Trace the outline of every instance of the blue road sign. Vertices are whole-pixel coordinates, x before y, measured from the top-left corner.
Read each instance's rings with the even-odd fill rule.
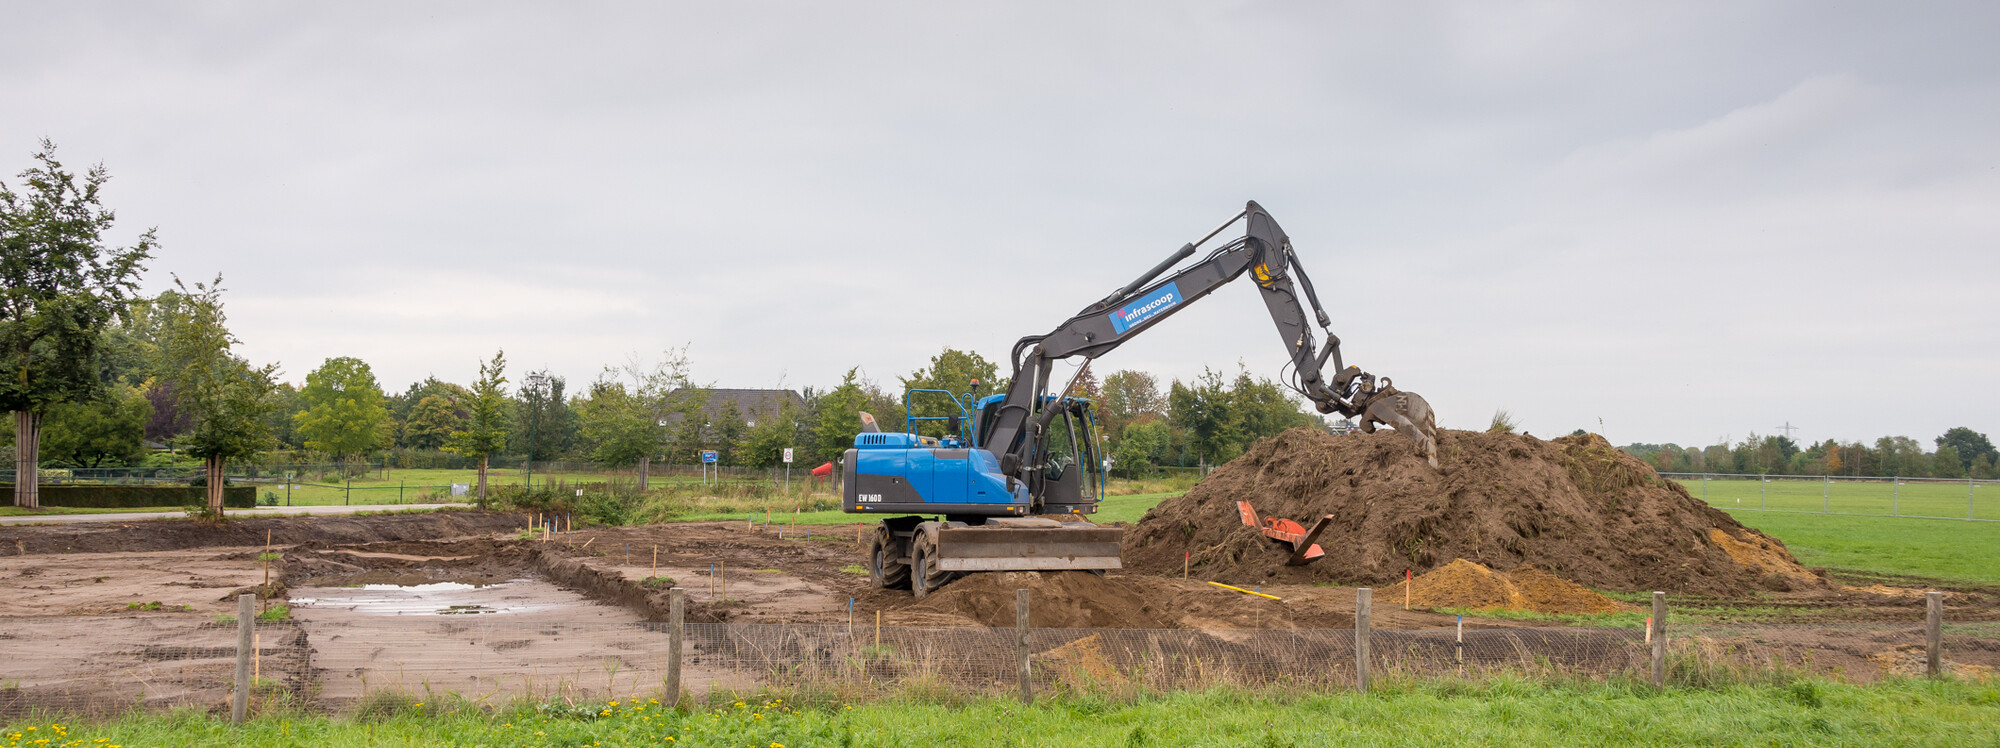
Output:
[[[701,459],[703,463],[713,464],[719,462],[719,452],[711,450],[706,450],[701,452]]]

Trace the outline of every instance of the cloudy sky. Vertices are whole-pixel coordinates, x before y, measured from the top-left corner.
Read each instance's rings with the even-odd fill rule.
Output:
[[[1043,332],[1257,199],[1283,224],[1328,303],[1349,360],[1428,397],[1446,427],[1481,427],[1502,407],[1539,436],[1585,427],[1616,440],[1703,443],[1797,423],[1796,439],[1934,436],[1957,424],[2000,433],[2000,55],[1991,50],[2000,7],[1976,3],[903,3],[240,3],[36,3],[0,4],[0,174],[16,174],[44,136],[72,163],[103,162],[122,237],[157,226],[161,241],[146,287],[224,275],[231,323],[253,361],[278,362],[295,382],[329,356],[362,357],[391,391],[430,374],[463,382],[498,347],[515,363],[589,381],[605,365],[687,344],[700,379],[728,387],[828,385],[853,365],[888,385],[947,345],[1002,358],[1016,337]],[[1284,352],[1251,285],[1229,286],[1098,363],[1187,379],[1207,367],[1277,376]]]

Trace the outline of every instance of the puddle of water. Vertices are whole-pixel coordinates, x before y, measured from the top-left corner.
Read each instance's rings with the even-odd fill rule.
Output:
[[[475,615],[518,613],[554,609],[560,604],[529,594],[516,594],[516,584],[533,580],[518,579],[505,582],[479,585],[456,582],[437,582],[407,585],[385,584],[367,584],[356,587],[301,588],[289,603],[294,606],[341,609],[364,615],[378,616]]]

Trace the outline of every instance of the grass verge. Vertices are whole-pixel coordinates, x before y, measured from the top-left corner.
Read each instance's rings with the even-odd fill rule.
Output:
[[[947,703],[909,699],[855,705],[819,704],[796,706],[780,698],[749,699],[681,712],[665,709],[652,699],[516,705],[493,713],[453,699],[392,694],[368,699],[360,716],[344,718],[295,713],[266,714],[237,727],[207,713],[139,714],[108,721],[23,720],[0,728],[0,739],[20,746],[219,746],[242,745],[393,746],[579,745],[894,746],[973,745],[1043,746],[1178,745],[1635,745],[1781,745],[1988,744],[2000,739],[2000,690],[1987,683],[1899,680],[1864,686],[1810,680],[1657,692],[1634,683],[1547,683],[1498,677],[1483,681],[1386,683],[1373,694],[1277,695],[1222,689],[1119,701],[1086,696],[1042,700],[1031,706],[1001,699],[972,699]]]

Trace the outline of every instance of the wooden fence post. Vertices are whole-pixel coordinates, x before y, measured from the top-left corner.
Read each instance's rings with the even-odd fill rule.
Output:
[[[235,686],[231,708],[232,723],[240,724],[246,719],[249,693],[253,685],[251,681],[251,660],[253,645],[255,610],[255,595],[242,593],[238,598],[238,636],[236,657]]]
[[[1942,592],[1931,591],[1926,594],[1926,654],[1927,674],[1934,679],[1942,675],[1941,661],[1941,640]]]
[[[1016,598],[1017,660],[1017,675],[1021,701],[1025,704],[1033,704],[1030,657],[1030,591],[1026,589],[1018,589]]]
[[[669,707],[678,707],[681,701],[682,687],[681,681],[683,653],[685,602],[684,590],[675,586],[670,591],[670,609],[668,659],[665,683]]]
[[[1358,692],[1365,693],[1369,690],[1370,672],[1370,639],[1372,604],[1372,589],[1364,587],[1357,590],[1355,621],[1355,649],[1356,685]]]
[[[1664,591],[1653,591],[1653,612],[1649,634],[1651,641],[1651,679],[1656,688],[1665,688],[1665,658],[1667,647],[1664,624],[1667,613]]]

